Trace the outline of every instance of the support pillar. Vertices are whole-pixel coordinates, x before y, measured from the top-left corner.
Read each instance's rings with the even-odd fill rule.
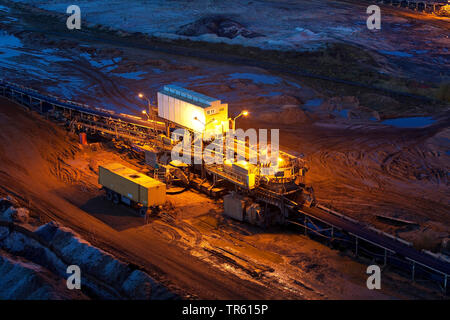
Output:
[[[355,237],[355,255],[358,256],[358,239],[359,238]]]

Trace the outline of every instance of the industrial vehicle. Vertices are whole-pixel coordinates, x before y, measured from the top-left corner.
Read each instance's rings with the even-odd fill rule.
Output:
[[[259,150],[259,145],[253,146],[246,142],[238,139],[234,140],[236,149],[242,151],[239,158],[236,151],[233,159],[226,158],[224,151],[217,152],[213,155],[223,158],[223,162],[208,163],[204,161],[196,163],[194,158],[207,147],[213,145],[216,150],[225,150],[224,141],[217,138],[214,134],[220,135],[230,130],[230,123],[234,129],[234,121],[228,115],[228,106],[217,99],[200,94],[175,85],[166,85],[157,93],[158,99],[158,119],[164,119],[169,127],[176,128],[183,128],[192,135],[192,146],[196,143],[194,133],[208,133],[210,140],[204,141],[202,135],[201,150],[194,150],[189,158],[183,163],[174,163],[171,153],[175,141],[170,137],[158,135],[158,140],[167,142],[157,145],[151,142],[152,148],[144,148],[147,164],[156,170],[154,175],[171,183],[175,182],[195,187],[212,196],[221,196],[233,190],[261,204],[259,215],[258,224],[283,223],[288,216],[286,204],[290,201],[309,205],[313,203],[312,195],[309,189],[305,187],[304,178],[307,168],[305,161],[298,157],[280,151],[275,163],[261,160],[263,151],[267,153],[267,149]],[[252,162],[250,158],[255,155],[258,159],[257,163]],[[245,110],[238,117],[249,113]],[[167,134],[172,130],[168,129]]]
[[[212,196],[224,196],[224,213],[235,219],[262,226],[277,223],[299,227],[307,234],[316,239],[323,239],[330,243],[337,243],[353,250],[357,256],[361,254],[384,264],[390,264],[411,272],[412,279],[421,278],[438,282],[445,293],[449,290],[447,285],[450,274],[450,264],[440,258],[423,251],[416,250],[411,243],[360,222],[315,201],[313,188],[305,184],[304,177],[308,167],[304,159],[280,151],[277,170],[267,170],[271,163],[262,163],[250,164],[247,160],[249,146],[241,141],[234,141],[245,148],[246,159],[230,163],[214,164],[210,165],[203,162],[197,164],[185,163],[171,159],[171,154],[174,144],[171,134],[175,128],[184,128],[192,133],[205,127],[189,127],[156,115],[133,116],[69,101],[9,82],[0,80],[0,95],[27,108],[65,125],[74,132],[85,133],[126,142],[134,150],[142,155],[154,175],[151,185],[161,183],[159,193],[148,192],[141,197],[138,187],[127,181],[130,177],[113,174],[111,181],[120,180],[126,188],[122,189],[99,179],[100,183],[107,189],[107,196],[116,203],[124,202],[136,207],[142,213],[146,213],[150,207],[159,205],[165,200],[165,183],[178,183],[195,188]],[[177,92],[170,92],[176,98],[171,102],[176,104],[178,100],[187,101],[195,106],[200,101],[195,101],[191,91],[184,91],[177,87]],[[219,101],[212,97],[210,101]],[[149,112],[157,108],[148,108]],[[128,192],[134,188],[134,193]],[[164,94],[164,87],[160,92]]]
[[[50,96],[44,96],[32,89],[21,87],[20,101],[41,113],[45,113],[55,120],[65,122],[73,132],[85,132],[91,135],[98,135],[125,141],[136,150],[140,150],[155,178],[167,184],[181,184],[187,187],[193,187],[211,196],[220,197],[232,190],[251,198],[255,202],[260,203],[262,208],[261,217],[267,224],[276,223],[284,223],[289,214],[288,206],[303,205],[310,205],[314,203],[313,193],[304,185],[304,178],[308,168],[304,159],[279,151],[280,162],[276,164],[276,171],[265,170],[274,166],[270,163],[260,161],[254,165],[249,162],[250,146],[243,141],[236,140],[235,143],[245,150],[245,159],[228,162],[209,164],[205,162],[197,163],[192,158],[184,163],[172,161],[171,153],[175,144],[172,134],[175,129],[183,129],[193,136],[196,133],[208,131],[218,134],[229,131],[237,117],[230,119],[228,113],[228,105],[215,98],[209,97],[175,85],[165,85],[157,92],[158,114],[147,114],[157,108],[151,108],[139,117],[88,106]],[[128,202],[126,191],[110,189],[116,193],[119,200]],[[213,139],[207,143],[201,143],[201,150],[194,150],[192,157],[212,143],[219,143]],[[17,86],[2,81],[1,90]],[[248,112],[241,112],[238,117],[248,115]],[[145,209],[148,204],[137,201]],[[197,141],[192,138],[192,150]],[[22,92],[26,92],[26,101]],[[130,201],[136,202],[135,196]],[[3,90],[2,95],[8,95]]]
[[[99,166],[99,174],[98,179],[99,183],[106,191],[106,198],[116,204],[123,203],[137,209],[140,215],[144,216],[148,213],[149,209],[153,209],[164,204],[166,196],[166,185],[159,181],[136,171],[119,163],[111,163]]]
[[[420,1],[408,0],[376,0],[372,2],[387,4],[396,7],[408,9],[420,12],[431,13],[442,16],[450,16],[450,1],[442,0],[424,0]]]

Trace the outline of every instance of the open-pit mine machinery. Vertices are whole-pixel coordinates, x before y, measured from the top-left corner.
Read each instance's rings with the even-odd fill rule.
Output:
[[[431,13],[444,16],[450,16],[450,1],[444,0],[424,0],[420,1],[414,0],[375,0],[371,2],[380,3],[393,6],[395,7],[408,9],[413,10],[418,12]]]
[[[277,165],[259,161],[250,163],[249,159],[253,146],[234,138],[233,143],[243,150],[244,159],[209,164],[203,160],[199,162],[192,161],[199,152],[203,153],[204,143],[199,150],[195,133],[207,130],[218,133],[228,131],[231,126],[228,117],[228,106],[220,101],[186,89],[171,85],[164,86],[158,93],[158,105],[141,116],[135,116],[73,102],[5,81],[0,80],[0,95],[31,110],[35,111],[50,119],[66,125],[70,131],[124,141],[144,158],[155,178],[169,185],[173,183],[181,184],[184,188],[192,187],[215,197],[223,196],[225,214],[235,219],[262,226],[274,223],[294,226],[313,238],[335,245],[353,249],[355,255],[369,257],[383,264],[410,271],[412,280],[423,279],[435,281],[447,293],[450,262],[438,254],[415,249],[411,243],[370,226],[324,206],[315,201],[313,190],[305,184],[304,177],[308,167],[303,159],[280,151]],[[188,149],[193,151],[188,161],[173,160],[171,156],[174,147],[179,144],[180,137],[172,135],[177,129],[184,129],[183,144],[187,136],[192,139]],[[222,143],[213,139],[207,145]],[[223,158],[225,153],[216,152]]]
[[[189,90],[172,85],[166,85],[158,93],[158,113],[149,112],[142,116],[134,116],[88,106],[50,96],[44,96],[33,90],[4,82],[3,95],[9,96],[23,104],[59,122],[63,122],[73,131],[119,139],[127,142],[131,148],[144,156],[155,178],[169,184],[176,183],[188,187],[195,187],[211,196],[220,197],[231,190],[235,191],[233,199],[225,200],[243,204],[241,209],[245,211],[251,202],[260,203],[260,206],[252,205],[252,215],[241,214],[242,219],[254,224],[265,225],[276,222],[283,223],[288,216],[287,203],[313,203],[312,190],[304,185],[303,177],[307,169],[303,160],[283,152],[279,151],[277,171],[263,175],[268,163],[254,165],[249,162],[250,147],[241,141],[236,140],[237,148],[244,150],[247,158],[240,161],[208,164],[203,160],[197,165],[194,158],[204,150],[196,150],[197,134],[206,130],[221,133],[228,130],[228,107],[217,99],[211,98]],[[192,156],[184,162],[171,160],[172,150],[178,141],[174,140],[172,132],[176,129],[181,129],[192,137]],[[4,91],[14,87],[20,89],[22,93]],[[201,143],[202,149],[208,145]],[[238,214],[230,213],[237,218]]]

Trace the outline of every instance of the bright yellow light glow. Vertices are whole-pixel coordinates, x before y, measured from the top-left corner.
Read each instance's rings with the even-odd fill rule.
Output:
[[[141,93],[139,93],[138,96],[139,98],[143,98],[145,96]]]
[[[142,110],[142,113],[145,114],[147,113],[146,110]]]
[[[181,118],[183,119],[182,122],[186,122],[187,123],[186,119],[192,119],[188,125],[185,125],[193,129],[198,132],[203,132],[205,129],[206,125],[205,121],[206,121],[204,112],[202,109],[198,108],[193,108],[185,107],[182,111]]]
[[[278,159],[279,164],[280,163],[284,161],[283,160],[280,156]]]
[[[249,112],[245,110],[246,111],[244,111],[241,113],[245,116],[248,116]]]
[[[444,5],[441,9],[441,11],[447,14],[447,15],[450,14],[450,4],[446,4],[448,5]]]
[[[246,167],[249,165],[247,161],[245,160],[240,160],[242,161],[238,161],[238,164],[243,166]]]
[[[197,132],[204,132],[207,120],[206,119],[206,113],[204,108],[189,103],[170,96],[162,95],[165,98],[158,102],[158,112],[161,117],[193,130]]]

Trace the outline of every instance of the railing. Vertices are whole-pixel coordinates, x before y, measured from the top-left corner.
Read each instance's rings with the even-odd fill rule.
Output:
[[[383,261],[384,265],[389,264],[401,269],[406,269],[411,273],[411,277],[413,281],[418,279],[434,281],[440,284],[442,291],[447,294],[450,265],[449,261],[429,252],[419,251],[413,248],[411,243],[399,238],[374,228],[366,226],[353,219],[321,205],[317,205],[316,208],[321,210],[337,218],[349,222],[346,224],[353,224],[353,228],[357,232],[350,232],[348,227],[343,228],[336,225],[329,219],[325,216],[320,218],[312,212],[307,212],[301,209],[297,211],[300,215],[295,219],[287,222],[302,227],[305,233],[311,236],[333,242],[337,241],[353,246],[356,257],[362,254]],[[382,237],[377,238],[370,235],[369,231]],[[376,253],[374,250],[382,251]],[[448,263],[447,267],[442,267]],[[425,253],[428,257],[423,256]],[[401,253],[397,252],[398,249]]]

